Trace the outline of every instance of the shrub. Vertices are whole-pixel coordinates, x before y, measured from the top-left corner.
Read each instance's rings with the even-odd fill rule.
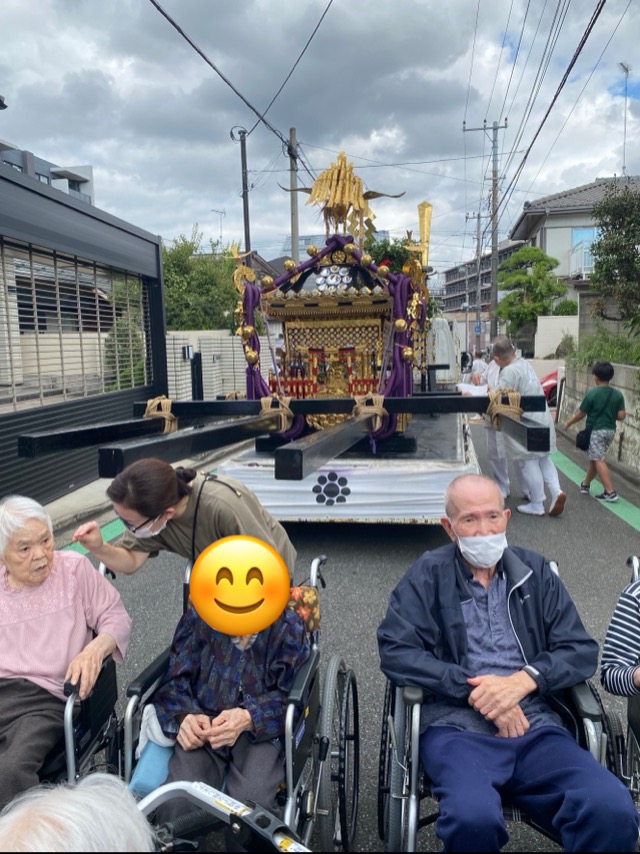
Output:
[[[582,338],[579,345],[572,356],[579,365],[590,366],[595,362],[601,360],[609,361],[613,363],[629,365],[640,366],[640,341],[636,338],[614,334],[604,329],[601,329],[593,335]]]

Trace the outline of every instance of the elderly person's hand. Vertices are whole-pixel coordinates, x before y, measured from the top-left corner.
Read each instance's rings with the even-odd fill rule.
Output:
[[[107,632],[102,632],[71,660],[66,672],[64,682],[70,681],[75,687],[79,683],[78,696],[83,701],[88,695],[93,687],[99,674],[104,658],[116,649],[117,644],[113,637]]]
[[[103,544],[103,540],[99,525],[94,521],[90,521],[79,526],[73,533],[72,538],[72,542],[78,542],[89,551],[92,552],[101,548]]]
[[[245,709],[236,707],[222,712],[217,717],[212,719],[209,731],[207,736],[207,740],[211,747],[215,749],[225,746],[233,746],[242,732],[253,730],[253,724],[250,713]]]
[[[210,729],[210,719],[208,715],[199,713],[197,714],[187,714],[183,719],[181,723],[177,738],[178,744],[186,751],[193,750],[203,746],[207,740],[207,735]]]
[[[484,717],[488,720],[495,722],[498,717],[514,708],[525,696],[538,688],[535,682],[525,671],[518,671],[508,676],[499,676],[491,674],[487,674],[467,679],[468,683],[473,687],[468,699],[469,704]]]
[[[501,737],[508,738],[522,736],[528,731],[530,725],[523,712],[520,706],[518,704],[508,711],[497,716],[493,721],[497,728],[496,737]]]

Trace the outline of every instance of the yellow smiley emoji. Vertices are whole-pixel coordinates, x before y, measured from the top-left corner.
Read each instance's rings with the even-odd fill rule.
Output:
[[[214,542],[201,553],[193,566],[190,578],[190,598],[199,616],[214,629],[229,635],[244,635],[256,633],[272,624],[283,611],[288,601],[290,590],[290,580],[285,562],[272,546],[256,538],[248,536],[229,536]]]

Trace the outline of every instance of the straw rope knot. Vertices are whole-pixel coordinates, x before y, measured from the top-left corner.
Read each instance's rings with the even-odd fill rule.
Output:
[[[389,416],[389,414],[384,407],[384,395],[370,392],[366,395],[362,396],[353,396],[356,403],[352,411],[352,416],[356,416],[362,414],[375,415],[373,433],[381,428],[383,419]]]
[[[273,414],[275,410],[279,417],[279,426],[277,432],[283,433],[292,426],[294,415],[289,405],[292,397],[287,397],[280,395],[274,394],[260,399],[261,403],[261,408],[260,415]]]
[[[507,414],[513,417],[514,419],[519,420],[523,410],[520,405],[521,397],[520,393],[512,388],[501,388],[488,392],[489,402],[485,414],[489,417],[491,424],[496,430],[500,430],[499,421],[499,414]],[[508,398],[508,402],[503,404],[502,399],[505,394]]]
[[[164,418],[163,433],[171,433],[177,431],[178,427],[178,420],[176,416],[171,413],[172,401],[164,395],[162,395],[148,400],[143,417],[160,417]]]

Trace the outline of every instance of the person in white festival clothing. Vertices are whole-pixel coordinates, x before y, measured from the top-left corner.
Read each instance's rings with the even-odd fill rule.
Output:
[[[494,428],[489,418],[485,416],[484,424],[487,452],[493,475],[505,500],[510,495],[510,483],[508,465],[508,459],[505,451],[502,433]],[[493,358],[482,372],[473,372],[471,378],[473,385],[486,386],[489,391],[494,390],[499,377],[500,368]]]
[[[566,495],[561,489],[557,470],[549,455],[556,450],[556,437],[555,426],[548,408],[545,404],[545,412],[527,412],[527,418],[549,428],[550,448],[548,452],[538,452],[528,451],[509,436],[504,435],[505,447],[515,466],[519,466],[522,484],[528,497],[528,503],[517,506],[518,512],[528,515],[545,516],[545,484],[550,492],[549,516],[558,516],[563,512],[566,501]],[[505,336],[499,336],[494,340],[492,348],[493,358],[501,369],[496,388],[512,389],[524,396],[531,395],[544,395],[541,384],[531,365],[517,354],[510,340]]]

